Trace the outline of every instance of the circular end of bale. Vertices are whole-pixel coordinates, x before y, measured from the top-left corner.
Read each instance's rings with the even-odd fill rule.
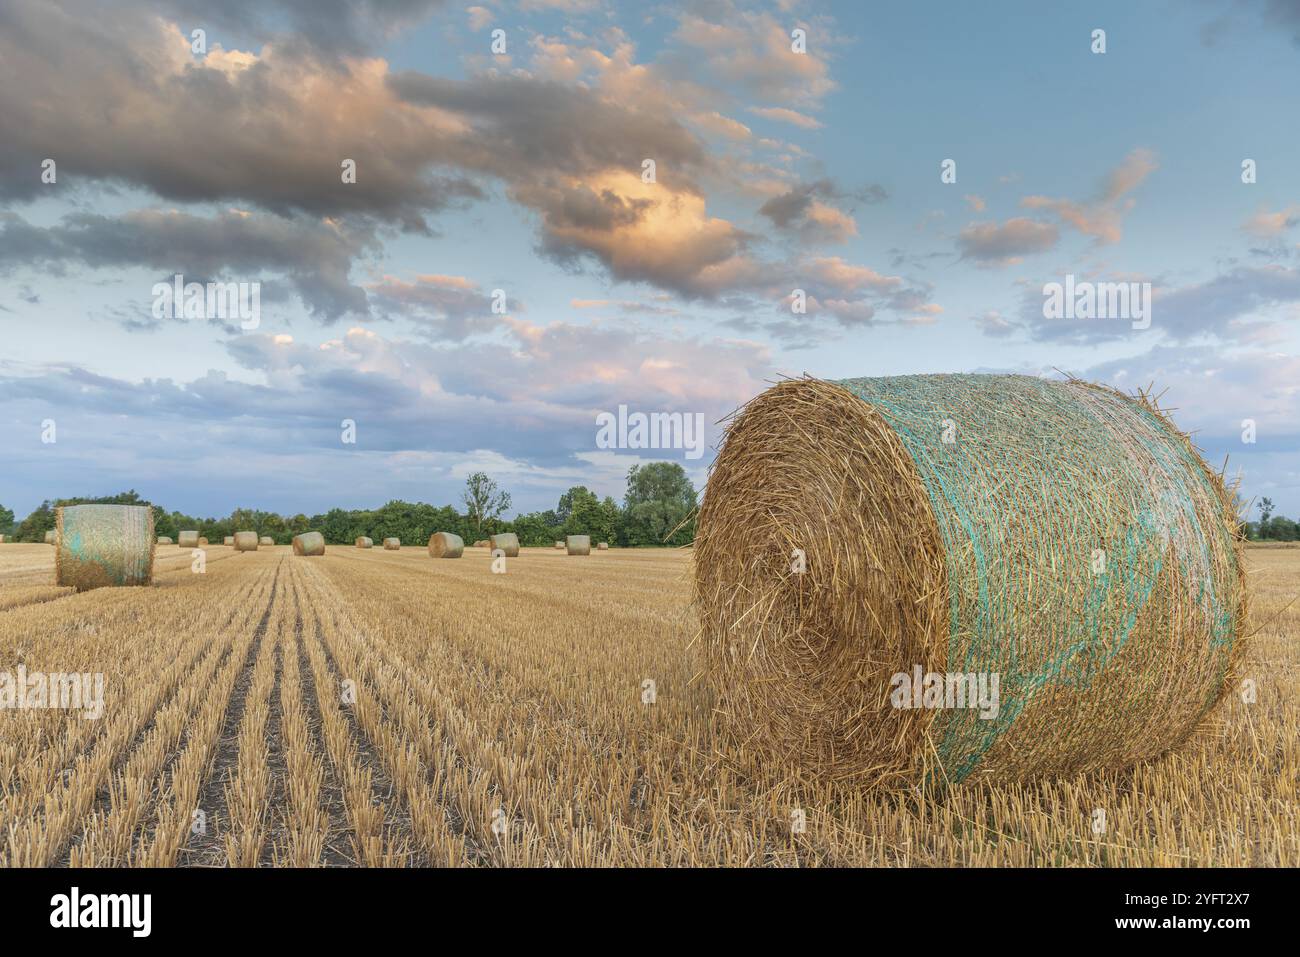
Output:
[[[463,555],[464,545],[463,538],[453,533],[439,532],[431,536],[428,543],[428,552],[431,558],[459,558]]]

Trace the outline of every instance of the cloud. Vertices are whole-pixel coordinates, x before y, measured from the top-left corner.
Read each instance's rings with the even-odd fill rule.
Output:
[[[787,108],[779,107],[751,107],[747,110],[753,114],[767,119],[790,124],[805,129],[819,129],[824,125],[815,118]]]
[[[230,210],[206,217],[172,210],[145,209],[111,216],[80,212],[68,213],[56,226],[34,226],[15,213],[0,213],[0,272],[28,266],[61,274],[72,264],[97,269],[137,266],[157,270],[167,278],[178,272],[193,281],[206,281],[220,276],[239,281],[261,281],[268,273],[284,275],[315,317],[329,322],[349,313],[366,313],[368,306],[365,291],[348,279],[353,259],[374,246],[374,236],[366,229],[345,229],[339,225]]]
[[[582,469],[597,450],[595,414],[625,405],[639,410],[704,413],[710,444],[718,440],[714,423],[762,389],[773,371],[767,349],[753,342],[710,338],[668,337],[622,325],[537,324],[509,316],[501,327],[508,343],[468,343],[452,348],[384,336],[359,327],[322,342],[253,333],[234,338],[225,345],[239,376],[214,371],[185,383],[160,378],[133,382],[67,366],[0,367],[0,439],[16,477],[9,494],[33,497],[84,493],[87,474],[103,482],[173,488],[189,481],[189,500],[247,502],[249,473],[289,510],[311,512],[360,494],[379,502],[405,489],[422,500],[452,501],[458,485],[450,471],[461,456],[486,452],[568,476]],[[46,448],[23,424],[50,416],[59,420],[60,444]],[[238,483],[229,483],[215,462],[237,460],[250,466]],[[346,417],[357,422],[358,445],[341,445],[340,422]],[[373,472],[390,466],[407,474],[401,479]],[[656,458],[684,460],[681,451],[663,450]]]
[[[1012,265],[1021,262],[1024,256],[1044,252],[1054,248],[1059,238],[1059,230],[1053,225],[1022,217],[1017,217],[1000,224],[986,222],[970,224],[960,232],[957,242],[963,258],[994,266]]]
[[[978,325],[985,336],[996,338],[1004,338],[1010,336],[1018,330],[1019,326],[1007,319],[994,309],[971,318]]]
[[[802,23],[781,23],[769,13],[739,9],[729,3],[718,3],[708,13],[703,6],[682,14],[671,38],[692,50],[691,60],[723,82],[732,84],[756,98],[780,104],[814,106],[836,86],[830,78],[826,51],[834,39],[830,27],[819,30]],[[797,54],[792,48],[791,28],[795,26],[803,27],[808,35],[807,52]]]
[[[1260,209],[1241,226],[1243,230],[1253,235],[1263,238],[1275,237],[1300,223],[1300,205],[1293,204],[1273,213],[1265,208]]]
[[[504,316],[493,312],[494,295],[482,289],[465,277],[430,274],[417,276],[412,282],[389,276],[367,286],[377,310],[382,314],[397,315],[413,320],[422,334],[433,340],[459,342],[473,336],[488,333],[500,327]],[[502,297],[501,302],[508,311],[517,312],[523,307]]]
[[[86,184],[130,184],[175,202],[231,202],[255,205],[281,215],[369,216],[419,231],[428,230],[427,215],[482,194],[466,176],[435,171],[444,140],[462,131],[462,122],[431,107],[403,102],[386,87],[387,68],[383,60],[326,60],[309,50],[286,51],[268,45],[256,53],[229,52],[214,44],[204,58],[191,54],[188,38],[173,26],[128,7],[112,19],[87,18],[79,5],[13,0],[0,33],[0,115],[6,116],[6,135],[0,139],[0,198],[29,199]],[[39,163],[47,157],[57,160],[58,184],[41,184]],[[357,162],[356,183],[342,183],[342,160]]]
[[[1051,212],[1083,234],[1092,237],[1100,244],[1116,243],[1121,239],[1123,217],[1135,206],[1135,201],[1127,195],[1137,188],[1158,166],[1154,153],[1144,148],[1138,148],[1129,153],[1119,166],[1109,172],[1096,199],[1084,203],[1035,195],[1023,198],[1020,204],[1026,208]]]
[[[831,182],[825,179],[814,182],[802,184],[781,195],[771,198],[760,207],[759,213],[772,221],[779,229],[798,236],[806,243],[843,242],[857,235],[857,226],[854,217],[824,200],[838,200],[842,198]]]

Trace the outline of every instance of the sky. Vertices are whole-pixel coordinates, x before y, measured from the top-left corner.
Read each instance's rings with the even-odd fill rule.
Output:
[[[1270,497],[1281,514],[1300,514],[1300,0],[1091,3],[625,3],[592,0],[450,3],[433,0],[119,0],[110,17],[88,2],[0,0],[0,502],[23,517],[45,499],[135,490],[165,507],[208,516],[247,506],[291,513],[377,506],[393,498],[455,504],[470,472],[488,471],[524,510],[549,508],[575,483],[620,499],[632,464],[677,460],[701,489],[726,416],[779,378],[985,371],[1087,378],[1127,391],[1149,388],[1247,498]],[[703,416],[709,450],[601,448],[596,417],[619,410]],[[1150,284],[1149,317],[1048,318],[1045,290],[1065,282]],[[184,281],[258,284],[258,321],[159,311],[157,284]]]

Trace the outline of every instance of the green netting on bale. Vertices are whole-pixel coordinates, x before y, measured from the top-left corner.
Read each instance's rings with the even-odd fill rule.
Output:
[[[1223,493],[1185,437],[1146,404],[1086,383],[1051,381],[1022,376],[938,375],[847,379],[836,383],[873,406],[898,434],[924,483],[943,541],[949,588],[948,672],[999,674],[1000,707],[996,718],[984,719],[973,709],[944,709],[936,716],[932,734],[939,766],[934,772],[952,783],[968,776],[1000,742],[1010,748],[1009,733],[1032,700],[1048,715],[1052,700],[1072,699],[1074,721],[1103,723],[1150,710],[1153,701],[1192,689],[1206,698],[1197,718],[1214,703],[1225,683],[1244,600],[1232,529],[1224,519]],[[1066,753],[1071,730],[1056,728],[1052,736]]]
[[[56,510],[57,530],[56,579],[59,584],[83,590],[106,586],[146,585],[151,582],[155,544],[153,513],[149,507],[113,505],[79,505],[62,507]]]

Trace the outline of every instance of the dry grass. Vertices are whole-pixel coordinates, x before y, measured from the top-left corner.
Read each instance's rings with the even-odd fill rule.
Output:
[[[839,786],[810,784],[715,754],[714,694],[703,679],[689,597],[690,553],[676,550],[611,551],[598,563],[576,563],[552,549],[528,549],[494,575],[488,550],[467,551],[462,562],[432,562],[422,548],[396,552],[338,547],[310,560],[272,552],[209,548],[206,574],[192,574],[189,550],[159,546],[153,587],[55,593],[52,550],[36,544],[0,549],[0,670],[104,671],[106,710],[98,722],[57,711],[0,711],[0,864],[317,865],[1300,865],[1300,677],[1300,601],[1300,552],[1250,551],[1253,639],[1240,671],[1257,684],[1257,704],[1231,694],[1188,745],[1127,772],[1081,775],[1034,786],[962,785],[941,798],[908,790],[870,794]],[[206,812],[206,833],[193,833],[194,810]],[[804,811],[806,831],[791,833],[795,810]],[[1106,830],[1092,832],[1097,809],[1105,811]]]

